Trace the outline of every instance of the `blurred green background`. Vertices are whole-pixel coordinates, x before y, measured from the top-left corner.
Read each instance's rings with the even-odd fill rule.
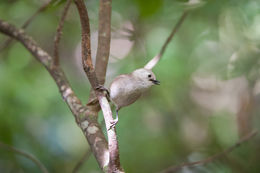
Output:
[[[121,161],[126,172],[133,173],[149,173],[158,172],[170,166],[179,164],[183,162],[200,160],[221,151],[235,143],[241,137],[254,129],[260,129],[259,109],[260,99],[259,95],[260,91],[259,75],[260,71],[260,0],[209,0],[205,1],[193,0],[189,1],[179,0],[121,0],[112,2],[112,29],[111,54],[108,66],[106,86],[119,74],[127,73],[141,67],[157,54],[175,24],[185,9],[189,9],[190,13],[173,40],[169,45],[162,59],[153,71],[161,82],[161,86],[155,86],[134,104],[121,110],[117,130],[119,142]],[[72,114],[62,99],[54,82],[48,73],[30,54],[21,44],[15,42],[0,52],[0,141],[33,154],[47,167],[50,172],[71,172],[74,166],[89,147]],[[82,69],[80,54],[80,29],[79,18],[74,4],[72,4],[66,20],[60,46],[61,64],[74,90],[79,98],[86,104],[89,95],[90,85]],[[238,148],[221,159],[206,165],[183,169],[179,172],[191,173],[189,172],[202,173],[210,172],[219,173],[260,173],[260,144],[258,136]],[[65,4],[65,0],[60,0],[53,3],[43,12],[38,15],[26,30],[41,46],[52,55],[53,49],[53,42],[58,22]],[[0,0],[0,18],[14,24],[18,27],[46,1],[42,0]],[[0,172],[8,173],[39,172],[41,171],[29,160],[5,149],[0,147]],[[98,10],[99,2],[95,0],[86,0],[90,19],[92,43],[92,56],[94,60],[97,46]],[[101,172],[92,155],[79,172]],[[0,46],[8,38],[0,34]]]

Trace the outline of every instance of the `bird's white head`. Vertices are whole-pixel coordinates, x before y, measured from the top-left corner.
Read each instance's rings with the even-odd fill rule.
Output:
[[[133,77],[134,77],[140,81],[139,83],[145,88],[148,88],[152,86],[153,85],[159,85],[160,83],[156,78],[154,74],[151,70],[143,68],[141,68],[136,70],[131,73]]]

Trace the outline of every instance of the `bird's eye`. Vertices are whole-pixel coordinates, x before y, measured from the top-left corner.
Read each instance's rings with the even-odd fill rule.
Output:
[[[149,73],[148,78],[151,78],[153,76],[150,74]]]

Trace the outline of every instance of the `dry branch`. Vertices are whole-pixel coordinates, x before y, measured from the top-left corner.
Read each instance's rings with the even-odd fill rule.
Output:
[[[61,18],[57,28],[56,34],[54,40],[54,65],[58,66],[59,64],[59,50],[58,48],[62,33],[63,25],[64,27],[64,22],[70,6],[72,1],[73,0],[67,0],[66,4],[65,5],[64,10],[63,10]]]
[[[0,32],[1,32],[9,36],[14,38],[23,44],[28,51],[30,51],[33,56],[42,63],[49,72],[55,81],[64,100],[67,104],[74,116],[77,123],[83,132],[87,139],[93,153],[96,158],[101,169],[107,166],[109,162],[109,158],[108,145],[104,135],[100,126],[96,119],[97,115],[96,116],[97,112],[93,111],[85,106],[83,106],[81,102],[76,96],[69,84],[63,71],[60,67],[53,66],[53,58],[46,52],[40,47],[39,47],[33,39],[24,33],[23,29],[18,29],[6,22],[0,20]]]
[[[231,152],[238,147],[244,143],[248,141],[253,138],[253,137],[257,135],[258,132],[256,131],[252,131],[252,132],[248,134],[242,138],[240,140],[230,147],[221,152],[214,155],[203,160],[198,161],[194,162],[186,163],[180,164],[182,165],[174,166],[170,167],[160,172],[163,173],[169,173],[178,172],[176,171],[180,170],[185,167],[192,167],[200,165],[204,165],[208,163],[214,162],[215,160],[219,159],[224,156]]]
[[[47,169],[36,157],[31,154],[25,152],[21,150],[14,147],[8,145],[1,142],[0,143],[0,147],[2,147],[14,152],[22,156],[27,158],[33,162],[38,166],[42,173],[49,173]]]
[[[148,69],[152,69],[159,61],[164,53],[166,48],[178,30],[185,19],[188,13],[189,12],[185,11],[180,18],[177,23],[174,27],[171,33],[162,47],[158,55],[157,55],[144,66],[144,68]]]

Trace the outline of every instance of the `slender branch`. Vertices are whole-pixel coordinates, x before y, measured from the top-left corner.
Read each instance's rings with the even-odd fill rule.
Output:
[[[180,18],[177,23],[174,27],[171,33],[162,47],[158,55],[157,55],[144,66],[144,68],[148,69],[152,69],[159,61],[164,53],[168,45],[178,30],[185,19],[188,13],[189,12],[185,11]]]
[[[101,85],[102,83],[102,86],[105,82],[106,72],[109,56],[110,51],[111,31],[111,6],[112,0],[100,0],[99,15],[99,21],[98,40],[98,45],[96,59],[95,68],[98,79]]]
[[[89,147],[88,150],[87,150],[79,161],[79,163],[78,161],[74,168],[72,172],[73,173],[77,173],[83,165],[86,160],[88,160],[91,155],[91,151]]]
[[[17,154],[18,154],[25,157],[35,163],[43,173],[48,173],[48,171],[46,167],[34,156],[31,154],[25,152],[21,150],[14,147],[8,145],[1,142],[0,143],[0,147],[2,147],[14,152]]]
[[[98,41],[98,47],[97,51],[95,67],[96,73],[98,80],[101,85],[104,85],[106,76],[107,66],[109,58],[110,49],[111,33],[111,6],[112,0],[100,0],[99,15],[99,20]],[[98,104],[97,99],[93,90],[91,88],[88,104],[89,105],[95,106],[98,112],[100,110],[100,106]]]
[[[29,25],[40,12],[42,12],[47,9],[47,7],[51,4],[52,0],[49,1],[41,6],[31,17],[30,15],[30,19],[29,17],[22,26],[21,28],[24,29],[26,29]],[[13,38],[8,38],[0,47],[0,52],[8,47],[9,47],[10,43],[11,44],[13,40]]]
[[[99,15],[99,20],[98,41],[98,45],[96,59],[95,68],[97,77],[100,84],[102,85],[105,83],[107,67],[108,63],[110,50],[111,32],[111,6],[112,0],[100,0]],[[93,89],[92,88],[90,92],[89,103],[93,101],[93,100],[97,100],[95,93]],[[95,107],[97,112],[101,109],[100,108],[98,101],[94,101],[95,104],[91,107]],[[103,121],[102,125],[105,122]]]
[[[120,164],[119,150],[116,132],[116,130],[114,126],[111,130],[111,121],[112,123],[114,119],[113,118],[111,109],[109,104],[105,96],[100,97],[102,96],[96,94],[98,98],[104,117],[106,127],[107,131],[108,143],[109,155],[109,159],[108,172],[111,173],[119,173],[123,172],[123,171]]]
[[[86,7],[83,0],[75,0],[76,6],[77,6],[80,17],[81,26],[82,30],[82,60],[83,68],[89,80],[91,85],[94,89],[99,85],[98,82],[92,62],[91,55],[90,36],[90,30],[88,14]]]
[[[101,169],[107,166],[109,162],[109,158],[108,145],[104,135],[100,126],[96,119],[97,113],[88,107],[84,106],[75,94],[72,89],[63,71],[60,67],[53,66],[53,58],[36,44],[36,43],[32,38],[25,34],[23,30],[18,29],[4,21],[0,20],[0,32],[1,32],[14,38],[23,44],[26,49],[31,52],[32,55],[43,64],[55,81],[64,100],[67,104],[73,114],[78,125],[81,129],[87,139],[93,153],[96,158]]]
[[[95,67],[96,73],[98,80],[101,85],[104,85],[106,76],[107,66],[109,58],[110,49],[111,33],[111,6],[112,0],[100,0],[99,14],[98,41],[98,46],[97,50]],[[89,105],[93,105],[91,106],[96,107],[97,111],[101,110],[97,100],[95,93],[91,88],[88,104]]]
[[[103,92],[99,92],[95,90],[98,85],[99,85],[95,71],[92,64],[90,46],[90,33],[89,22],[88,13],[85,5],[83,1],[84,0],[75,0],[76,5],[80,16],[82,32],[82,57],[83,67],[86,74],[90,82],[92,87],[95,91],[95,93],[99,101],[99,103],[103,113],[106,125],[108,140],[109,155],[109,159],[108,172],[110,173],[121,172],[119,154],[118,144],[115,127],[110,130],[109,130],[112,124],[113,120],[112,112],[110,106],[104,93]],[[104,1],[102,2],[111,3],[108,1]]]
[[[66,4],[65,5],[64,10],[63,10],[61,18],[57,28],[56,34],[54,40],[54,65],[58,66],[59,64],[59,48],[58,50],[60,39],[61,39],[62,31],[64,24],[65,19],[67,14],[72,1],[73,0],[67,0]]]
[[[186,163],[180,164],[182,165],[174,166],[170,167],[160,172],[163,173],[170,173],[175,172],[185,167],[191,167],[199,165],[204,165],[208,163],[213,162],[218,159],[219,159],[224,156],[231,152],[238,147],[244,143],[248,141],[253,138],[253,137],[257,135],[258,132],[256,131],[252,131],[252,132],[248,134],[242,138],[240,140],[230,147],[221,152],[214,155],[203,160],[198,161],[194,162]]]

